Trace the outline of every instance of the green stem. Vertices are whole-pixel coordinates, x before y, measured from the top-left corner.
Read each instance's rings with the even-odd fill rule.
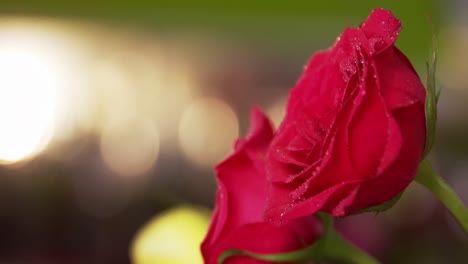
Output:
[[[330,233],[329,241],[327,244],[327,251],[326,249],[327,256],[324,256],[324,259],[333,260],[343,261],[347,263],[354,264],[380,264],[377,260],[342,238],[342,237],[334,231]]]
[[[342,261],[346,263],[355,264],[379,264],[379,262],[368,254],[352,244],[346,240],[333,228],[331,222],[323,242],[323,253],[322,258],[326,260],[335,260]]]
[[[416,179],[417,182],[423,185],[427,188],[440,200],[456,219],[460,224],[463,228],[466,234],[468,235],[468,210],[457,194],[454,192],[432,168],[430,164],[427,160],[423,160],[420,165]]]

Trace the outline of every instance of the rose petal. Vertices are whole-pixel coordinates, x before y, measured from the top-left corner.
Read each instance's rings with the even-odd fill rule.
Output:
[[[348,136],[350,158],[354,168],[359,174],[361,178],[366,177],[370,177],[376,175],[379,164],[382,157],[387,140],[388,120],[388,114],[383,101],[379,94],[378,87],[372,77],[366,79],[365,86],[359,92],[363,98],[352,118],[348,128],[349,129]]]
[[[376,54],[386,49],[393,44],[396,40],[398,35],[401,28],[401,22],[395,18],[393,14],[390,11],[379,8],[373,10],[367,19],[366,22],[362,23],[360,27],[367,37],[374,44],[373,51],[371,54]]]
[[[275,226],[269,223],[255,223],[242,226],[236,229],[226,237],[219,247],[215,249],[214,257],[218,257],[222,252],[229,249],[238,249],[246,251],[253,252],[260,254],[271,254],[297,250],[305,247],[317,239],[321,232],[318,220],[314,217],[307,217],[294,220],[283,226]],[[243,256],[235,256],[227,259],[225,263],[250,263],[254,264],[261,263],[270,263]],[[290,262],[280,262],[283,263],[292,263]]]
[[[425,135],[425,127],[424,110],[421,105],[416,104],[409,107],[401,109],[393,112],[393,116],[401,128],[402,144],[399,155],[396,160],[377,178],[372,179],[363,183],[352,207],[348,208],[348,212],[352,212],[358,210],[383,203],[391,199],[404,190],[414,178],[424,149]]]
[[[312,214],[319,210],[336,215],[345,215],[357,208],[363,208],[360,203],[375,204],[395,195],[404,188],[408,178],[413,178],[419,161],[409,157],[405,166],[413,168],[404,170],[414,174],[394,172],[404,183],[393,186],[387,172],[392,171],[395,163],[399,162],[403,155],[404,134],[409,129],[415,129],[420,138],[424,139],[419,130],[425,130],[424,115],[425,90],[410,62],[398,49],[393,46],[400,29],[400,22],[388,11],[376,8],[359,29],[347,28],[332,47],[313,56],[296,86],[292,89],[288,102],[286,117],[270,147],[267,157],[267,175],[270,182],[269,197],[267,204],[266,216],[276,221]],[[419,113],[413,116],[422,120],[413,123],[401,122],[394,114],[399,110],[416,104]],[[424,141],[418,139],[413,147],[419,151],[415,157],[422,154],[419,150],[424,148]],[[395,190],[379,190],[388,186],[376,182],[385,174],[382,181]],[[364,187],[373,183],[377,189],[371,191]]]
[[[393,163],[400,153],[402,142],[402,136],[398,124],[392,116],[388,116],[388,123],[387,138],[384,152],[380,160],[380,163],[378,167],[377,174],[375,175],[380,175],[385,170]]]
[[[271,142],[274,134],[273,126],[269,119],[262,113],[260,109],[256,107],[252,109],[250,117],[250,130],[245,139],[248,145],[246,149],[249,152],[263,155],[265,153]]]
[[[347,211],[347,208],[351,206],[354,202],[360,188],[360,186],[358,185],[354,185],[350,184],[349,183],[348,188],[342,188],[334,193],[337,197],[335,200],[332,196],[328,201],[332,200],[333,202],[329,207],[326,203],[324,206],[324,210],[329,211],[331,215],[336,217],[345,215]],[[341,193],[337,194],[340,190]],[[339,201],[338,203],[336,202]]]
[[[289,123],[290,119],[294,119],[299,113],[307,101],[310,100],[310,96],[314,96],[314,91],[317,95],[317,90],[320,87],[316,87],[316,81],[311,73],[319,70],[324,67],[324,64],[329,64],[330,51],[323,51],[315,54],[307,64],[301,77],[298,81],[296,85],[291,91],[288,100],[287,109],[285,119],[277,132],[281,131],[284,123]]]
[[[380,84],[380,90],[389,111],[399,108],[406,107],[415,103],[425,103],[425,90],[419,78],[415,73],[412,67],[408,66],[406,57],[396,48],[391,48],[374,57],[375,66]]]
[[[225,160],[216,166],[216,170],[218,185],[215,214],[207,236],[207,244],[214,244],[219,237],[225,237],[229,231],[238,226],[245,224],[263,220],[263,212],[266,201],[266,179],[265,170],[263,166],[263,157],[269,144],[273,135],[273,129],[271,123],[258,109],[253,109],[251,116],[251,131],[247,136],[245,140],[239,140],[236,144],[236,148],[232,154]]]
[[[350,181],[348,182],[343,182],[326,189],[319,193],[302,201],[291,203],[286,206],[282,203],[274,204],[266,210],[265,215],[268,220],[274,222],[280,222],[285,221],[310,214],[310,212],[316,212],[323,209],[328,201],[336,194],[339,194],[341,200],[346,199],[346,197],[356,195],[351,193],[355,187],[361,181]],[[281,194],[288,190],[280,187],[285,187],[280,184],[274,184],[272,187],[276,189],[271,194],[278,195],[283,195]],[[330,212],[333,210],[334,206],[332,206],[323,211]],[[342,203],[347,205],[346,200]]]

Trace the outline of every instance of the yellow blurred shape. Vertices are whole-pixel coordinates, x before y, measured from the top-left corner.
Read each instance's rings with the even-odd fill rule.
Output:
[[[202,264],[203,260],[200,251],[200,245],[208,228],[210,216],[206,210],[198,209],[191,207],[184,206],[171,209],[155,217],[140,230],[135,239],[131,248],[131,256],[134,264],[188,264]]]
[[[34,155],[43,149],[51,138],[57,113],[56,108],[59,101],[58,95],[66,81],[64,75],[68,65],[63,57],[56,51],[61,49],[45,32],[28,31],[28,26],[18,28],[3,25],[0,29],[0,120],[1,124],[0,135],[0,163],[13,163]]]
[[[204,97],[194,101],[184,112],[179,127],[179,139],[181,148],[188,159],[197,165],[203,167],[211,167],[225,155],[231,149],[233,142],[238,136],[239,125],[237,117],[232,108],[223,101],[215,98]]]
[[[107,165],[116,173],[123,176],[129,176],[140,175],[150,170],[158,158],[159,152],[159,137],[158,132],[155,126],[149,119],[134,117],[127,122],[121,122],[121,120],[113,124],[110,124],[104,128],[101,135],[100,146],[103,158]]]
[[[276,128],[278,128],[283,120],[285,116],[287,103],[287,98],[285,97],[281,97],[266,109],[266,112],[274,124]]]

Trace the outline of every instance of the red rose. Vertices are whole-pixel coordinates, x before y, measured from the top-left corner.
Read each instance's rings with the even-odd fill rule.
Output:
[[[201,249],[206,264],[216,264],[218,259],[223,252],[230,249],[237,249],[262,254],[280,253],[299,249],[308,245],[317,239],[320,234],[320,224],[315,217],[305,217],[285,222],[280,227],[264,221],[263,215],[266,203],[267,186],[265,170],[264,157],[274,134],[272,127],[268,119],[258,110],[254,109],[251,115],[251,130],[245,139],[240,139],[236,142],[234,152],[216,167],[218,187],[216,198],[216,204],[209,230],[202,244]],[[265,262],[242,256],[234,256],[227,259],[224,263],[265,263]]]
[[[394,46],[401,24],[390,11],[376,8],[359,28],[347,28],[330,49],[315,54],[306,67],[303,74],[289,96],[286,116],[273,141],[267,155],[267,173],[270,184],[266,218],[275,221],[313,214],[319,211],[327,212],[335,216],[343,216],[361,209],[384,203],[402,192],[414,178],[425,147],[425,90],[415,70],[402,52]]]

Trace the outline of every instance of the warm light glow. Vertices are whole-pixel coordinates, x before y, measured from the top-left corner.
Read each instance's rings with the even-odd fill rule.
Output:
[[[172,148],[173,143],[177,140],[177,131],[180,120],[184,110],[191,103],[196,92],[194,80],[190,71],[182,62],[178,62],[177,58],[161,58],[160,65],[153,63],[141,68],[142,74],[142,86],[146,87],[146,91],[143,95],[142,101],[149,106],[149,113],[155,120],[161,132],[161,137],[164,142],[169,142],[170,145],[165,147]]]
[[[275,102],[266,109],[266,114],[269,116],[276,128],[278,128],[283,120],[285,116],[286,110],[287,98],[285,97],[281,97]]]
[[[52,135],[56,115],[59,91],[65,82],[63,72],[65,67],[63,58],[57,55],[56,49],[53,45],[53,41],[47,39],[36,32],[29,32],[25,29],[11,30],[1,27],[0,32],[0,120],[1,124],[0,135],[0,163],[13,163],[27,158],[40,151],[46,146]]]
[[[207,230],[210,218],[208,212],[190,207],[179,207],[168,211],[157,216],[142,228],[136,237],[131,249],[131,255],[134,264],[151,264],[155,263],[162,264],[202,264],[203,260],[199,248]]]
[[[223,158],[230,150],[234,141],[238,136],[239,125],[236,115],[230,106],[218,99],[212,98],[200,98],[192,103],[185,111],[179,126],[179,138],[181,147],[185,155],[193,162],[197,165],[205,167],[210,167]]]
[[[154,124],[147,119],[134,117],[126,122],[118,119],[118,123],[110,124],[103,129],[100,143],[101,151],[105,162],[114,172],[120,175],[125,176],[141,175],[148,171],[154,164],[158,158],[159,150],[159,134]]]
[[[177,137],[178,125],[183,111],[192,100],[195,93],[195,84],[190,69],[176,57],[167,57],[156,49],[147,56],[142,56],[136,52],[112,51],[116,54],[96,61],[92,66],[92,85],[99,94],[98,99],[101,103],[98,108],[100,120],[97,120],[97,129],[101,130],[102,120],[112,119],[117,120],[131,112],[134,116],[144,115],[150,118],[156,124],[162,144],[166,143],[160,147],[170,151]]]

